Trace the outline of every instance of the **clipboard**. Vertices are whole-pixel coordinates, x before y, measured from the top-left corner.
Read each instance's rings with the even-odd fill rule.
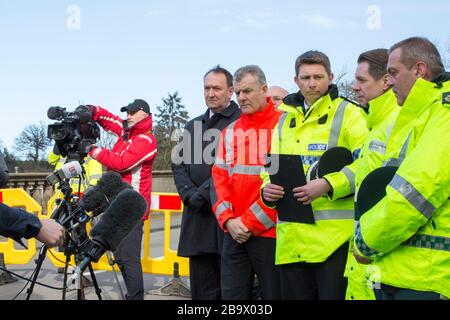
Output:
[[[314,216],[311,204],[305,205],[295,199],[293,195],[293,189],[300,186],[306,185],[306,178],[304,173],[302,160],[300,155],[289,155],[281,154],[277,155],[270,155],[270,161],[271,165],[268,170],[272,184],[283,186],[285,194],[283,198],[277,201],[276,206],[279,220],[289,222],[311,224],[315,224]],[[274,161],[278,161],[276,166],[273,165]],[[272,169],[276,167],[277,171]]]

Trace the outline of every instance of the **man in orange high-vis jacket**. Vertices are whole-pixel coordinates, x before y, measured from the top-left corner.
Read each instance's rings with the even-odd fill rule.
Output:
[[[278,121],[280,114],[267,94],[267,86],[264,72],[257,66],[245,66],[236,71],[234,78],[234,90],[242,112],[241,117],[222,131],[217,158],[212,170],[213,185],[212,192],[213,209],[220,226],[225,232],[222,251],[221,272],[222,299],[228,300],[245,299],[250,299],[255,273],[259,281],[263,299],[278,299],[280,295],[278,270],[274,266],[276,210],[263,206],[260,197],[260,189],[262,182],[260,175],[265,163],[266,156],[269,152],[272,131]]]

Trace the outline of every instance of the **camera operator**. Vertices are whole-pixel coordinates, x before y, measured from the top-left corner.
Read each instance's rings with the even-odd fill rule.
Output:
[[[114,253],[115,259],[121,270],[127,289],[126,300],[144,300],[143,278],[141,260],[141,246],[144,220],[148,219],[150,206],[152,179],[152,165],[157,152],[156,139],[152,133],[152,118],[149,105],[143,100],[137,99],[126,106],[121,108],[121,112],[127,112],[127,120],[123,121],[120,117],[116,116],[99,106],[86,106],[92,114],[92,119],[106,130],[118,136],[118,140],[111,151],[92,145],[86,145],[86,152],[109,170],[120,173],[124,181],[128,183],[146,199],[148,206],[147,212],[123,241]]]
[[[7,183],[9,180],[9,172],[4,159],[3,155],[0,150],[0,188],[2,188],[6,187]]]

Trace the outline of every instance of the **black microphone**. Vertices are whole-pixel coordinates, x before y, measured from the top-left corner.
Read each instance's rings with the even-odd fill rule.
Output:
[[[50,107],[47,112],[47,115],[49,119],[54,120],[61,120],[63,117],[64,119],[64,114],[66,109],[61,107],[55,106],[54,107]]]
[[[122,241],[139,221],[147,211],[147,202],[139,193],[131,189],[127,189],[120,192],[105,212],[98,223],[91,229],[90,234],[91,239],[86,242],[88,243],[83,244],[81,250],[86,256],[79,266],[79,271],[84,271],[90,262],[97,262],[106,251],[115,251]]]
[[[120,192],[126,189],[130,189],[131,187],[129,184],[123,181],[121,176],[117,172],[107,171],[99,180],[96,186],[92,186],[87,189],[80,201],[80,206],[84,209],[89,212],[95,211],[97,214],[104,211],[114,199]]]

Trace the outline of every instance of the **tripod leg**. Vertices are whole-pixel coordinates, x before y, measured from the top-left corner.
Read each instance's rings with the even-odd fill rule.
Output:
[[[115,262],[113,258],[112,253],[111,251],[106,251],[106,253],[108,260],[109,265],[112,267],[113,274],[119,290],[120,295],[123,301],[124,299],[125,301],[125,296],[122,290],[117,273],[114,267]]]
[[[97,295],[99,300],[102,300],[101,293],[102,292],[98,285],[93,268],[91,263],[90,262],[88,266],[90,274],[92,279],[92,281],[94,285],[95,291]]]
[[[46,246],[44,245],[41,249],[37,260],[36,263],[37,264],[34,276],[33,277],[32,282],[30,287],[27,291],[27,295],[26,300],[30,300],[31,295],[32,293],[37,279],[44,260],[46,255],[47,250],[48,250]]]
[[[67,250],[65,250],[66,260],[64,270],[63,287],[62,300],[64,300],[66,299],[67,283],[67,273],[70,260],[70,254],[67,253]]]

